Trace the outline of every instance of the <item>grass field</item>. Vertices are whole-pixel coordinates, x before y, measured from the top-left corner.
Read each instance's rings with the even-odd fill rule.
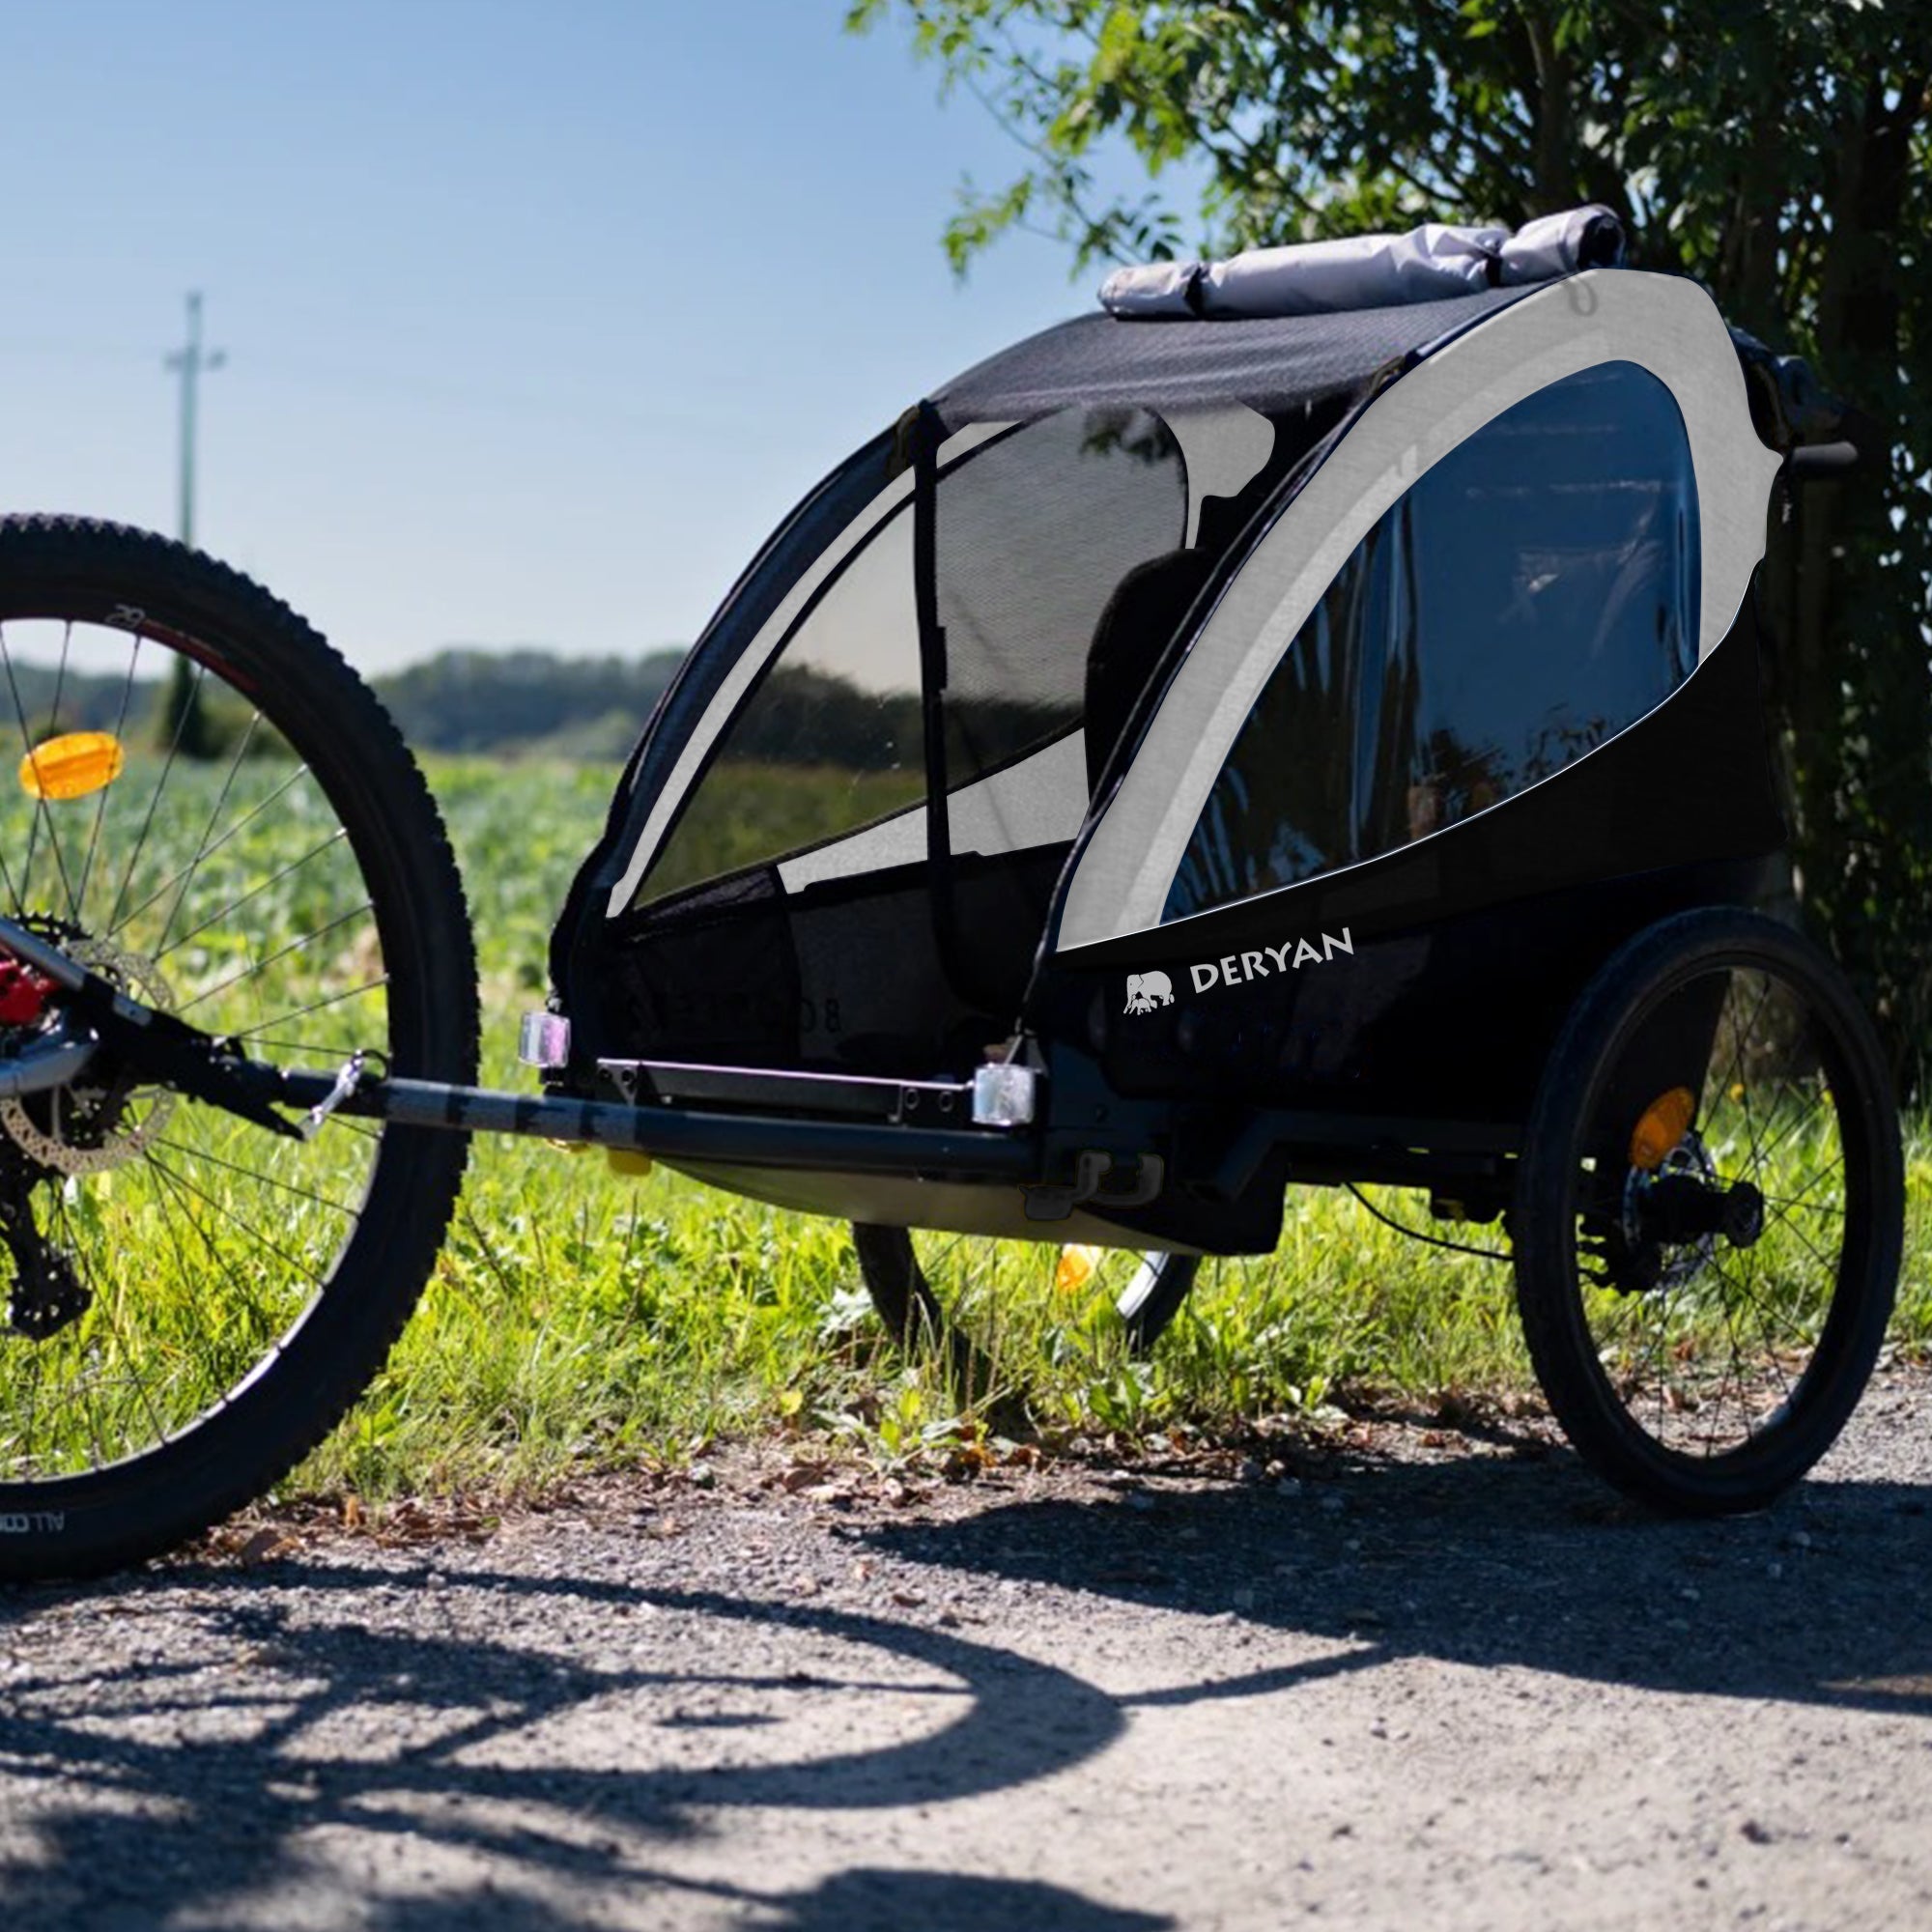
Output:
[[[385,1372],[349,1420],[295,1479],[295,1489],[379,1500],[416,1491],[531,1492],[584,1468],[677,1459],[718,1436],[773,1429],[843,1437],[876,1459],[909,1458],[956,1442],[963,1425],[954,1394],[932,1365],[904,1365],[883,1344],[842,1227],[767,1210],[659,1172],[642,1181],[611,1174],[603,1157],[524,1141],[478,1141],[458,1221],[418,1313]],[[1211,1267],[1151,1362],[1129,1360],[1111,1314],[1107,1268],[1082,1282],[1051,1247],[1004,1250],[971,1315],[1016,1409],[1039,1436],[1238,1431],[1262,1416],[1308,1414],[1374,1391],[1430,1404],[1528,1385],[1505,1266],[1412,1245],[1340,1194],[1295,1191],[1282,1245],[1268,1261]],[[193,1245],[227,1254],[230,1224],[274,1229],[275,1252],[323,1252],[335,1194],[348,1195],[368,1144],[331,1126],[341,1171],[301,1169],[310,1193],[237,1175],[221,1200],[136,1164],[67,1191],[60,1214],[116,1213],[132,1231],[102,1299],[129,1308],[184,1365],[158,1395],[188,1409],[211,1327],[240,1360],[293,1311],[272,1302],[272,1268],[210,1270]],[[512,1056],[517,1015],[542,997],[549,924],[576,866],[602,825],[614,775],[610,770],[445,761],[430,771],[457,844],[479,936],[485,1001],[485,1082],[526,1085]],[[236,846],[217,853],[197,887],[213,912],[243,898],[248,917],[199,926],[201,900],[170,901],[181,858],[156,833],[130,870],[133,933],[167,917],[157,948],[192,1017],[225,1029],[297,1033],[310,1064],[355,1041],[369,1010],[355,929],[336,935],[318,981],[341,999],[293,1029],[271,1027],[269,995],[232,983],[230,958],[312,920],[304,895],[327,887],[336,848],[286,878]],[[1932,1137],[1913,1139],[1912,1249],[1895,1334],[1913,1350],[1932,1336]],[[155,1391],[88,1369],[89,1402],[65,1453],[87,1457],[86,1431],[142,1430]],[[38,848],[35,904],[76,895],[97,907],[109,886],[72,877],[88,849],[76,835],[64,855]],[[224,812],[259,796],[302,836],[300,794],[278,793],[287,764],[263,758],[242,768]],[[129,853],[142,828],[108,816],[100,850]],[[1409,1221],[1426,1218],[1419,1201],[1380,1197]],[[228,1283],[212,1314],[205,1284],[213,1271]],[[0,850],[20,852],[19,829],[0,824]],[[197,1155],[220,1162],[222,1145],[203,1140]],[[255,1130],[231,1122],[238,1154]]]

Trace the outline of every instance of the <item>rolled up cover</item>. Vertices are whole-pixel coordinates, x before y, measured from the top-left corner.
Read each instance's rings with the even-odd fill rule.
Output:
[[[1497,286],[1517,286],[1547,280],[1583,268],[1618,266],[1623,258],[1622,225],[1607,208],[1591,205],[1534,219],[1513,234],[1505,227],[1427,223],[1402,235],[1373,235],[1246,251],[1225,262],[1157,263],[1116,270],[1104,280],[1098,298],[1111,314],[1125,319],[1169,317],[1251,318],[1345,311],[1435,299]]]

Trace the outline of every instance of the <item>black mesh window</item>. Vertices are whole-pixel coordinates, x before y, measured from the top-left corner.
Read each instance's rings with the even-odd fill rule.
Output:
[[[1196,827],[1164,911],[1170,921],[1369,858],[1468,818],[1558,770],[1652,710],[1695,668],[1699,584],[1696,496],[1687,437],[1673,398],[1659,381],[1632,363],[1609,363],[1569,377],[1510,409],[1432,468],[1359,544],[1292,644],[1247,718]]]
[[[1069,411],[1045,418],[1001,441],[940,479],[935,519],[939,620],[947,637],[947,781],[951,789],[1006,763],[1032,745],[1073,728],[1081,721],[1088,656],[1099,617],[1119,582],[1134,565],[1181,546],[1185,530],[1185,478],[1179,447],[1160,420],[1143,411]],[[1075,827],[1054,827],[1049,837],[1067,837]]]
[[[976,781],[1079,729],[1090,649],[1101,611],[1132,566],[1178,548],[1185,534],[1185,481],[1179,448],[1157,418],[1136,410],[1065,412],[987,443],[941,472],[935,509],[937,603],[947,639],[946,781],[953,800],[952,849],[999,854],[1072,839],[1085,805],[1079,744],[1060,748],[1073,776],[1029,766],[983,787]],[[913,582],[913,506],[909,497],[864,542],[801,623],[729,724],[643,886],[645,902],[711,877],[824,845],[922,802],[926,796],[920,650]],[[896,859],[923,851],[923,839],[891,844]]]

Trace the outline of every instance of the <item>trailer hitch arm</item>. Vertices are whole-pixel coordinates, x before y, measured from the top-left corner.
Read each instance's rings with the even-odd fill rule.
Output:
[[[1020,1184],[1040,1179],[1040,1151],[1031,1136],[999,1128],[922,1125],[714,1111],[663,1103],[642,1105],[506,1093],[412,1078],[370,1077],[360,1052],[331,1070],[285,1069],[247,1058],[241,1041],[201,1031],[172,1014],[143,1006],[34,932],[0,917],[0,952],[12,952],[52,981],[66,1021],[96,1051],[124,1061],[156,1081],[288,1138],[310,1138],[331,1114],[379,1120],[402,1127],[501,1132],[648,1152],[673,1162],[1004,1179]],[[37,1084],[58,1084],[43,1068]],[[299,1121],[277,1109],[300,1109]]]
[[[1030,1136],[995,1128],[916,1126],[897,1122],[810,1119],[755,1113],[729,1113],[671,1104],[635,1104],[503,1092],[407,1078],[366,1079],[333,1108],[345,1117],[377,1118],[396,1126],[535,1136],[581,1145],[647,1152],[666,1160],[735,1166],[899,1174],[932,1173],[1028,1182],[1039,1179],[1040,1151]],[[312,1109],[331,1099],[339,1075],[293,1069],[276,1075],[283,1104]]]

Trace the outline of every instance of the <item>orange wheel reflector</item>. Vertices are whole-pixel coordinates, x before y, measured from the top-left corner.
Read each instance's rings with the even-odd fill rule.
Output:
[[[1681,1087],[1672,1089],[1652,1102],[1643,1114],[1632,1135],[1629,1157],[1633,1166],[1645,1171],[1655,1171],[1683,1139],[1695,1113],[1695,1098],[1690,1089]]]
[[[1060,1293],[1072,1293],[1084,1289],[1092,1279],[1098,1264],[1101,1251],[1095,1246],[1075,1244],[1063,1247],[1055,1269],[1055,1286]]]
[[[24,756],[17,771],[21,787],[32,797],[43,800],[72,800],[98,792],[120,776],[125,766],[125,755],[118,738],[106,732],[87,731],[59,735],[45,741]]]

